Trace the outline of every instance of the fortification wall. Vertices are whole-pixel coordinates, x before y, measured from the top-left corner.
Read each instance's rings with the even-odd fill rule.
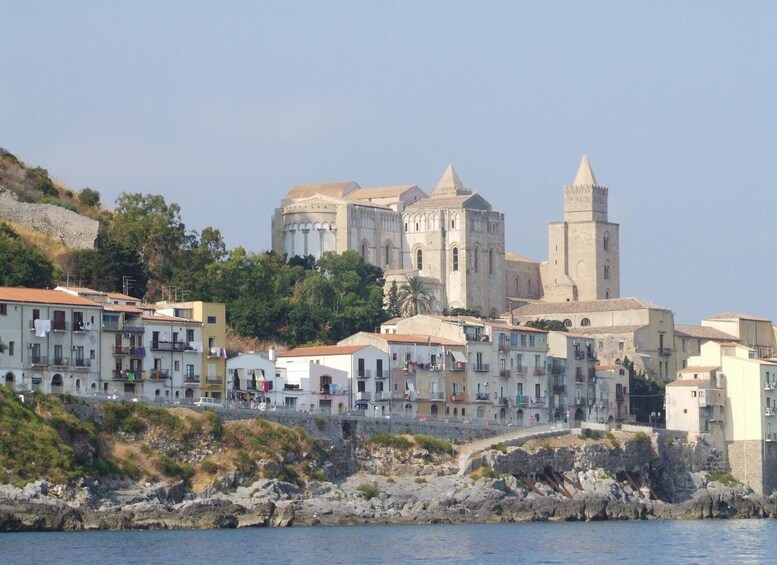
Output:
[[[0,188],[0,221],[11,221],[40,232],[60,241],[70,249],[88,249],[93,248],[98,234],[99,222],[56,205],[28,203],[19,202],[15,194]]]

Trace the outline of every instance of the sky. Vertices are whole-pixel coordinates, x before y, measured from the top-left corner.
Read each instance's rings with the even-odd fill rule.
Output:
[[[727,310],[777,319],[777,307],[771,295],[775,272],[770,251],[777,240],[777,157],[777,46],[775,2],[585,2],[283,1],[157,2],[0,0],[0,145],[73,189],[95,188],[109,207],[123,191],[159,194],[180,205],[187,229],[219,228],[230,248],[240,245],[256,253],[270,248],[270,216],[292,185],[351,180],[365,187],[415,183],[428,193],[451,162],[465,185],[483,195],[506,219],[506,249],[537,260],[547,260],[547,223],[562,220],[562,187],[572,182],[582,155],[588,154],[599,183],[609,187],[609,220],[621,224],[621,296],[635,296],[674,309],[676,323],[699,323],[700,318]]]

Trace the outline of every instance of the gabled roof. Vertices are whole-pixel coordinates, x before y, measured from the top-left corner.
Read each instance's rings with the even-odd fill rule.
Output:
[[[64,291],[10,287],[0,287],[0,302],[40,303],[41,304],[56,304],[72,306],[79,306],[95,308],[101,308],[102,305],[90,300],[72,294]]]
[[[533,263],[539,263],[539,262],[525,257],[510,251],[505,251],[505,260],[508,261],[526,262]]]
[[[513,314],[517,316],[541,316],[596,312],[602,312],[636,310],[650,309],[671,310],[638,298],[626,298],[608,299],[588,301],[548,302],[540,302],[526,305],[513,310]]]
[[[384,340],[388,343],[398,343],[424,345],[435,345],[458,346],[463,346],[464,342],[453,340],[446,338],[420,334],[393,334],[366,332],[359,332],[364,335]]]
[[[130,296],[125,294],[109,292],[107,294],[108,298],[114,300],[118,300],[138,302],[143,301],[139,298]]]
[[[367,345],[345,345],[341,346],[335,345],[330,346],[298,347],[282,353],[278,353],[278,357],[298,357],[321,356],[350,355],[369,346]]]
[[[675,324],[675,334],[681,337],[687,337],[718,341],[739,341],[736,337],[711,327],[703,326]]]
[[[418,209],[442,209],[457,208],[479,210],[490,210],[491,206],[483,197],[477,194],[472,194],[468,195],[448,196],[446,195],[419,200],[409,205],[404,210],[411,211]]]
[[[467,195],[471,194],[471,190],[465,188],[451,163],[449,164],[436,186],[431,192],[431,197],[435,198],[448,195]]]
[[[139,306],[135,306],[114,304],[106,304],[102,306],[105,311],[114,312],[119,312],[135,314],[141,314],[146,311]]]
[[[732,312],[724,312],[703,319],[712,320],[737,319],[744,319],[756,321],[763,321],[770,322],[771,320],[761,317],[748,314]]]
[[[336,182],[332,183],[308,184],[298,185],[289,190],[287,194],[287,199],[298,199],[310,197],[316,195],[324,195],[338,198],[342,198],[354,190],[359,189],[359,185],[354,182]]]
[[[643,325],[625,325],[623,326],[595,327],[587,327],[573,328],[575,333],[585,336],[589,336],[613,334],[630,334],[649,326]]]
[[[388,198],[397,197],[414,188],[419,188],[415,185],[400,185],[398,186],[392,186],[368,188],[363,188],[357,189],[347,195],[350,200],[367,200],[375,198]]]

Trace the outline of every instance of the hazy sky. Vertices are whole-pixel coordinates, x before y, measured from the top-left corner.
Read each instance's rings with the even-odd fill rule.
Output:
[[[121,192],[155,193],[181,205],[185,226],[198,231],[209,225],[220,229],[229,245],[260,251],[270,248],[270,217],[291,185],[352,179],[363,187],[415,183],[428,192],[451,161],[465,184],[481,193],[507,219],[506,248],[538,260],[547,259],[547,223],[562,219],[562,187],[573,180],[581,155],[587,153],[600,183],[610,187],[610,220],[621,224],[621,292],[673,308],[678,322],[697,323],[701,317],[730,309],[777,319],[772,289],[776,280],[772,254],[777,236],[776,203],[777,47],[775,2],[303,2],[103,2],[0,0],[0,145],[74,188],[93,187],[110,206]]]

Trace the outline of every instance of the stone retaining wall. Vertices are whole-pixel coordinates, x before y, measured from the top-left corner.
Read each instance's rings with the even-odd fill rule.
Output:
[[[19,202],[15,194],[0,188],[0,219],[14,222],[58,240],[70,249],[93,249],[98,234],[99,222],[56,205]]]

